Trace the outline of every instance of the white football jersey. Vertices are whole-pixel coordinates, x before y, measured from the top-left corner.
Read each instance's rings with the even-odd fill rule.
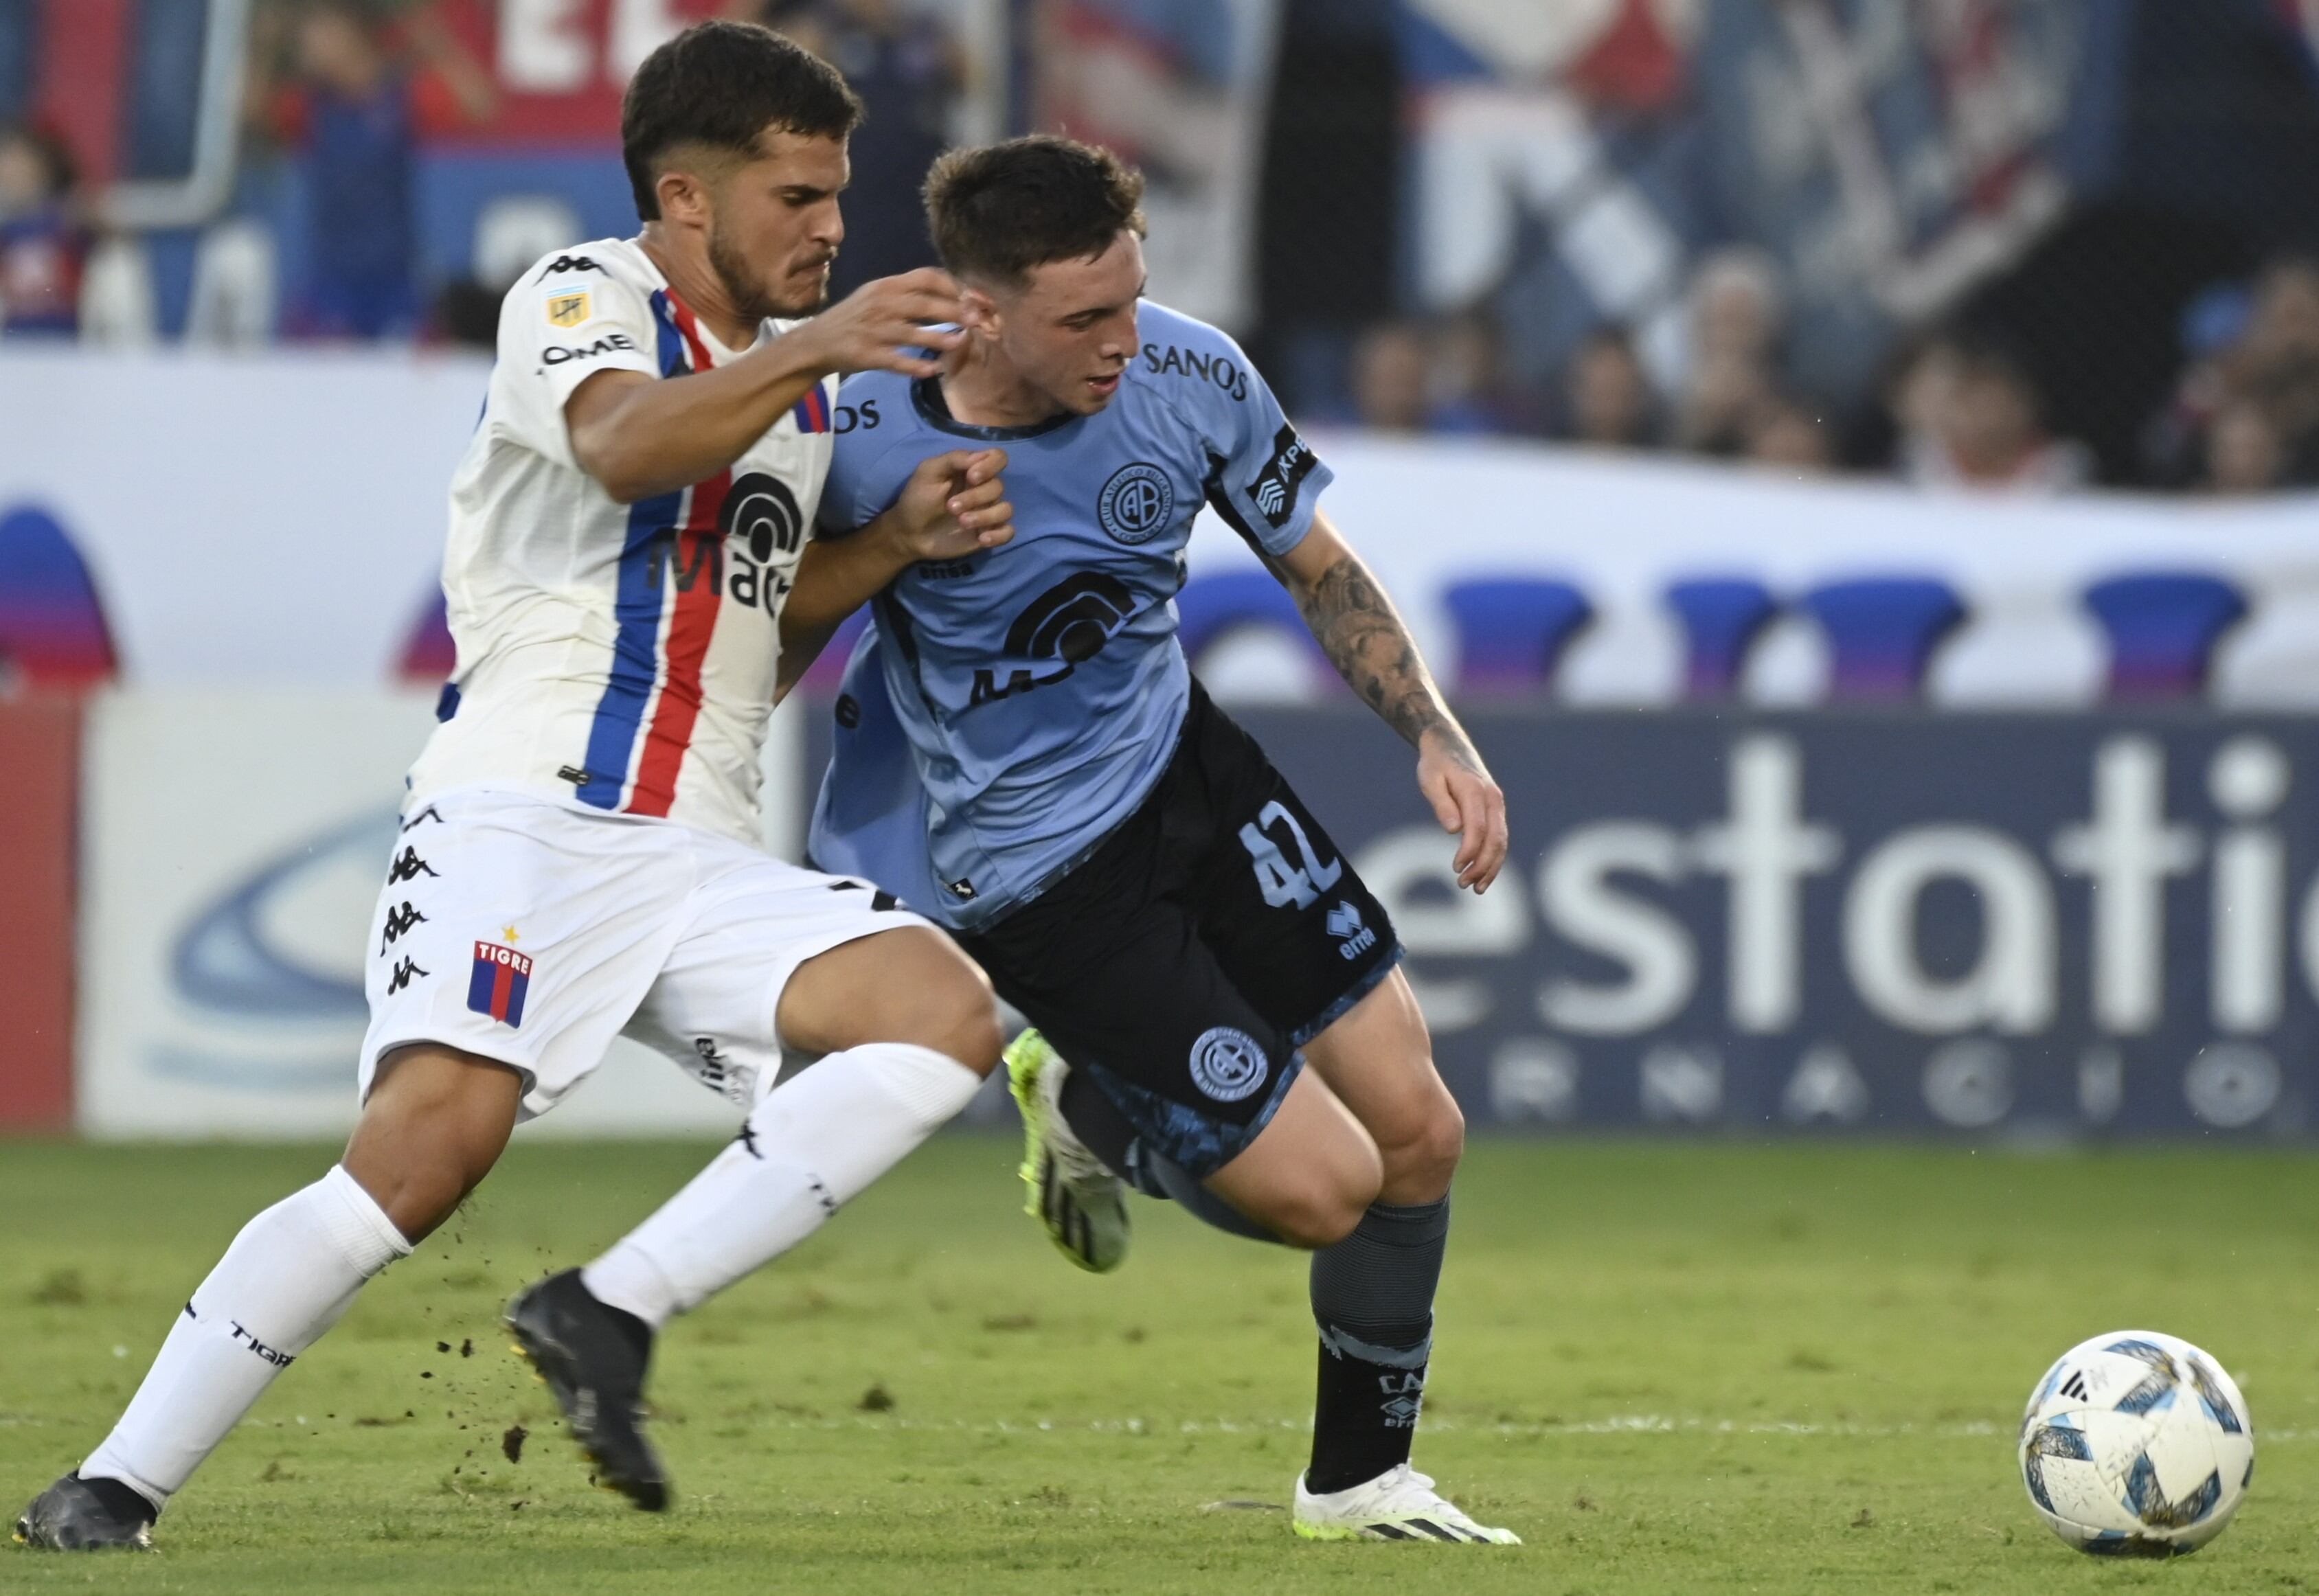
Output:
[[[457,661],[439,726],[411,772],[413,802],[454,788],[483,786],[553,796],[603,811],[663,817],[756,843],[761,750],[775,689],[779,618],[832,457],[833,377],[816,387],[727,471],[687,489],[623,506],[576,465],[563,410],[568,397],[588,375],[616,367],[669,380],[737,359],[695,318],[636,243],[607,239],[557,252],[529,270],[504,299],[487,403],[453,483],[443,582]],[[795,323],[767,321],[757,344],[784,335]]]

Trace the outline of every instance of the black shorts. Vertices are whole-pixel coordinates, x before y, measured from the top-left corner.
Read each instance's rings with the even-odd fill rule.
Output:
[[[1197,1177],[1212,1173],[1244,1148],[1269,1120],[1304,1062],[1298,1050],[1375,987],[1399,960],[1402,950],[1385,912],[1252,738],[1212,703],[1196,681],[1175,754],[1148,798],[1082,861],[1030,901],[960,942],[988,972],[999,994],[1026,1015],[1069,1064],[1097,1084],[1141,1142]]]

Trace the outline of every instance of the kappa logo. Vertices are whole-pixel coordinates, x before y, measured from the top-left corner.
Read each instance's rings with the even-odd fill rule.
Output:
[[[402,853],[392,864],[388,879],[389,885],[399,885],[412,879],[422,872],[430,877],[436,877],[439,874],[417,852],[415,847],[406,845]]]
[[[591,257],[568,255],[558,257],[543,269],[539,280],[544,280],[546,276],[571,272],[591,272],[604,273],[606,269]]]
[[[416,965],[413,960],[405,958],[399,960],[390,978],[387,990],[389,996],[399,993],[416,978],[427,978],[431,972]]]
[[[1190,1071],[1195,1084],[1206,1096],[1222,1103],[1238,1102],[1254,1094],[1263,1084],[1269,1072],[1269,1063],[1260,1045],[1249,1034],[1235,1028],[1218,1026],[1204,1032],[1195,1042],[1190,1051]]]
[[[387,910],[383,928],[383,938],[379,951],[383,957],[389,947],[418,924],[429,918],[406,899],[399,907]]]
[[[1171,519],[1175,500],[1174,487],[1166,472],[1155,464],[1139,461],[1121,467],[1108,479],[1098,496],[1097,518],[1104,529],[1114,541],[1132,547],[1146,543],[1166,528]]]
[[[1274,457],[1246,490],[1247,495],[1275,528],[1284,527],[1295,510],[1301,483],[1318,464],[1317,456],[1290,425],[1283,424],[1274,438]]]
[[[1349,960],[1356,958],[1375,945],[1377,936],[1374,929],[1367,927],[1358,906],[1346,900],[1341,900],[1329,910],[1324,922],[1327,933],[1340,941],[1339,955]]]

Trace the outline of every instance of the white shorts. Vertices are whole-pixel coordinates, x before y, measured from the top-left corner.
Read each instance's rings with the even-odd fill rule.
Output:
[[[928,924],[865,882],[805,870],[738,842],[659,819],[588,812],[524,794],[465,789],[436,797],[405,816],[373,922],[365,986],[371,1017],[360,1059],[360,1090],[366,1098],[379,1058],[402,1044],[433,1042],[509,1064],[525,1076],[524,1118],[544,1114],[597,1068],[614,1037],[624,1032],[667,1054],[704,1083],[746,1107],[773,1086],[782,1061],[775,1013],[787,981],[802,962],[837,945],[884,931]]]

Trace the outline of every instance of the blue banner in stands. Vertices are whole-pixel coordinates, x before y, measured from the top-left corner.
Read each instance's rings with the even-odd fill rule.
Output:
[[[1521,1128],[2029,1136],[2302,1136],[2312,1103],[2319,982],[2319,721],[2207,715],[1602,714],[1481,710],[1470,724],[1509,795],[1515,845],[1505,877],[1480,900],[1449,891],[1448,847],[1415,791],[1409,753],[1368,717],[1349,708],[1241,712],[1395,917],[1446,1075],[1474,1122]]]

